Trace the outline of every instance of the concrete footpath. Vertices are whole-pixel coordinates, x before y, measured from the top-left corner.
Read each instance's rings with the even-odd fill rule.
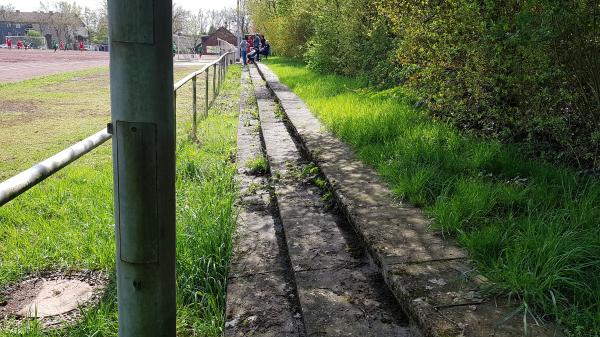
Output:
[[[255,68],[251,66],[250,71],[259,109],[261,129],[272,177],[271,184],[273,188],[291,263],[307,336],[412,336],[407,326],[407,322],[400,308],[387,288],[376,267],[371,264],[354,234],[343,222],[341,218],[327,208],[321,197],[319,188],[305,181],[302,171],[307,164],[282,121],[277,115],[278,106]]]
[[[485,279],[477,274],[469,263],[467,255],[462,249],[443,239],[429,227],[430,222],[419,209],[395,199],[389,188],[373,169],[361,163],[350,148],[330,133],[312,114],[300,98],[281,82],[267,66],[258,63],[258,69],[282,108],[288,129],[308,157],[316,163],[331,186],[338,207],[366,247],[378,267],[386,283],[414,325],[423,336],[490,336],[503,337],[528,335],[533,336],[560,336],[553,325],[538,325],[536,321],[518,310],[513,304],[501,299],[484,297],[482,290],[486,283]],[[284,161],[291,158],[294,166],[294,157],[290,157],[280,140],[275,140],[274,148],[284,148],[270,151],[267,140],[267,152],[274,151],[272,165],[281,165],[276,169],[285,171]],[[261,116],[261,123],[273,123],[272,118]],[[265,139],[273,136],[265,134]]]
[[[281,227],[277,222],[276,210],[271,203],[267,176],[254,174],[246,167],[246,163],[263,155],[259,131],[259,122],[256,116],[256,105],[252,98],[254,94],[247,69],[242,74],[241,83],[242,89],[238,130],[237,179],[240,186],[239,213],[234,241],[234,248],[228,280],[225,336],[303,337],[305,335],[294,283],[290,271],[289,264],[282,240]]]

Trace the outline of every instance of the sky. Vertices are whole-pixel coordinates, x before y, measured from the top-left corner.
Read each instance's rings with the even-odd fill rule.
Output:
[[[172,0],[178,5],[188,10],[195,12],[200,9],[221,9],[225,7],[235,7],[237,2],[236,0]],[[39,10],[40,0],[0,0],[0,5],[5,5],[12,4],[17,10],[26,11],[35,11]],[[101,1],[97,0],[67,0],[67,1],[76,3],[80,6],[96,9]],[[44,0],[44,2],[56,2],[51,0]]]

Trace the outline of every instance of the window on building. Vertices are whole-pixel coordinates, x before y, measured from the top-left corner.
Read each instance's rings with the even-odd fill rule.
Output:
[[[21,27],[21,25],[19,24],[15,24],[15,28],[20,29]]]

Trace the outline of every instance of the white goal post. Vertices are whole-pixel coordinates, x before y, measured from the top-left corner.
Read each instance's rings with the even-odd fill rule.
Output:
[[[195,58],[196,51],[195,50],[197,39],[193,38],[195,37],[174,34],[172,37],[173,41],[173,52],[177,60],[191,60]]]

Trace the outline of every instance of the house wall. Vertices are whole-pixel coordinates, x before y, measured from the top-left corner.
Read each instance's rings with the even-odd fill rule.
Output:
[[[212,34],[205,39],[203,39],[203,54],[207,54],[207,47],[212,46],[218,46],[218,39],[221,39],[230,43],[235,46],[237,45],[237,37],[227,30],[220,28]]]
[[[0,44],[4,44],[6,40],[6,36],[22,36],[26,35],[26,29],[27,25],[21,23],[17,23],[2,21],[0,21]]]

